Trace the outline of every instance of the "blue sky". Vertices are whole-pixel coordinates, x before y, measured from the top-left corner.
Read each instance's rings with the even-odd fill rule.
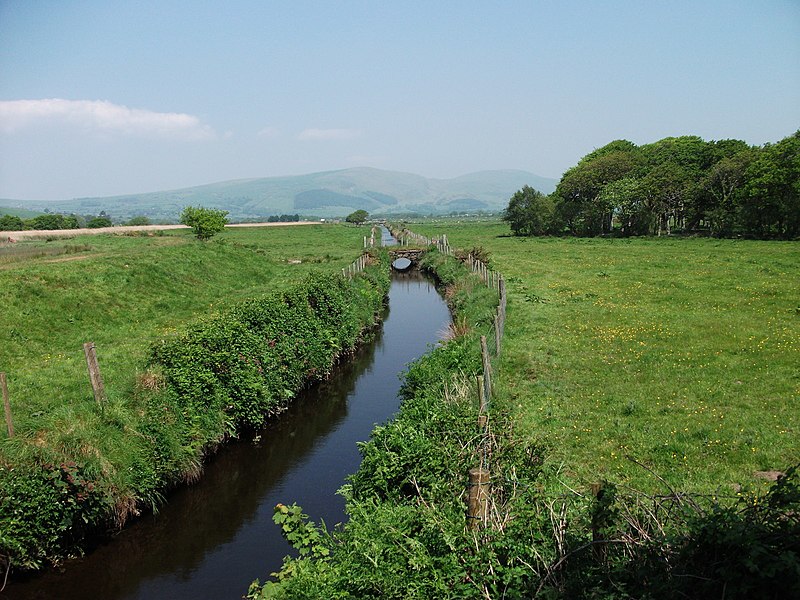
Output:
[[[238,178],[299,174],[361,165],[446,178],[484,169],[521,169],[556,178],[591,150],[621,137],[640,144],[671,136],[693,134],[708,139],[739,138],[753,144],[778,141],[800,128],[800,0],[653,2],[649,1],[401,2],[142,1],[79,1],[0,0],[0,197],[37,200],[156,191]]]

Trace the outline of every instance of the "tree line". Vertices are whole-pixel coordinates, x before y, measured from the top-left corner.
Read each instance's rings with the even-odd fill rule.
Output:
[[[111,216],[102,211],[97,215],[83,215],[52,213],[41,214],[29,219],[23,219],[19,216],[7,214],[0,216],[0,231],[45,230],[53,230],[109,227],[113,225]],[[147,225],[151,223],[147,217],[139,216],[131,219],[123,224],[130,225]]]
[[[658,235],[674,233],[704,233],[719,237],[740,236],[767,239],[793,239],[800,236],[800,130],[774,144],[751,146],[740,140],[705,141],[697,136],[668,137],[654,143],[638,146],[627,140],[616,140],[590,153],[564,173],[553,194],[547,196],[526,185],[512,196],[503,216],[515,235]]]

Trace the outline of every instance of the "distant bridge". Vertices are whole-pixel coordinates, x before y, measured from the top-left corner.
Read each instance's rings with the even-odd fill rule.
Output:
[[[392,247],[389,250],[390,257],[392,261],[392,268],[398,271],[406,271],[419,265],[419,258],[427,251],[422,249],[410,249],[399,247]]]

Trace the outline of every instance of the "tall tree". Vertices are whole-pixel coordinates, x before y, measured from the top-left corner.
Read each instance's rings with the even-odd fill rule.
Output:
[[[794,238],[800,235],[800,130],[773,145],[767,144],[747,170],[747,183],[740,214],[744,228],[761,237],[775,237]]]
[[[558,199],[557,211],[560,218],[569,230],[575,235],[597,235],[611,232],[613,213],[613,207],[607,204],[601,196],[602,189],[608,184],[631,175],[640,167],[640,160],[636,148],[629,142],[623,140],[614,142],[584,157],[576,166],[566,172],[557,186],[555,194]]]
[[[697,213],[697,220],[704,219],[708,222],[712,235],[719,236],[733,235],[735,229],[739,210],[742,192],[747,181],[747,170],[758,155],[758,151],[750,148],[745,145],[744,149],[733,155],[724,157],[710,168],[701,182],[702,193],[698,199]]]
[[[625,236],[636,235],[648,235],[653,220],[652,214],[646,203],[646,191],[642,180],[634,177],[628,177],[611,182],[604,187],[600,195],[603,202],[613,207],[615,218],[620,227],[620,233]]]
[[[509,223],[514,235],[542,235],[549,232],[552,222],[554,210],[554,205],[552,199],[527,185],[520,189],[511,198],[502,218]]]
[[[648,180],[648,188],[651,193],[651,202],[656,218],[656,225],[654,233],[670,233],[673,226],[684,229],[687,227],[687,216],[690,220],[688,225],[694,225],[694,216],[698,214],[696,203],[700,193],[700,182],[708,168],[716,162],[715,145],[706,142],[697,136],[669,137],[641,147],[645,168],[644,174]]]

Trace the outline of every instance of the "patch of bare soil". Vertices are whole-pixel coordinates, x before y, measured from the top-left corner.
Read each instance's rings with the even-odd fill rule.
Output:
[[[785,476],[785,473],[775,470],[771,470],[767,471],[757,471],[752,474],[756,477],[770,481],[777,481],[781,477]]]

